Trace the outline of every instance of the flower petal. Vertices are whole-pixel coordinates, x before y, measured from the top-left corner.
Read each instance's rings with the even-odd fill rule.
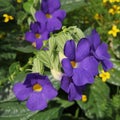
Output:
[[[21,101],[26,100],[28,98],[32,91],[32,88],[31,87],[27,87],[21,83],[16,83],[13,88],[13,91],[17,99]]]
[[[68,40],[65,45],[64,48],[64,52],[65,56],[69,58],[71,61],[74,60],[75,60],[75,42],[72,40]]]
[[[102,63],[102,64],[104,71],[108,71],[109,69],[113,68],[113,64],[109,59],[106,59],[101,61]]]
[[[66,16],[66,12],[63,10],[58,10],[56,11],[51,15],[56,18],[57,18],[62,22]]]
[[[87,39],[86,38],[82,38],[78,43],[76,53],[76,61],[79,62],[80,61],[86,57],[87,57],[90,51],[90,45]]]
[[[107,44],[103,43],[100,45],[99,45],[95,52],[96,56],[99,60],[108,59],[110,58],[110,56],[108,52],[108,48]]]
[[[47,103],[45,97],[44,99],[44,95],[38,92],[33,92],[30,96],[26,104],[27,108],[32,111],[41,110],[45,109],[47,107]]]
[[[80,67],[81,67],[92,74],[94,76],[98,74],[98,61],[92,56],[86,58],[80,63]]]
[[[30,73],[28,74],[27,74],[26,78],[23,84],[27,86],[28,87],[32,86],[30,87],[32,87],[33,83],[32,85],[32,82],[39,79],[44,79],[45,77],[40,75],[39,73]]]
[[[42,41],[44,40],[40,39],[37,39],[36,42],[36,47],[38,50],[43,46],[43,42]]]
[[[33,23],[31,23],[30,26],[30,30],[34,33],[42,33],[45,29],[45,23],[35,22]]]
[[[80,85],[79,87],[75,86],[72,82],[69,87],[69,94],[68,98],[70,101],[75,100],[80,100],[82,97],[82,91],[80,89]]]
[[[37,11],[35,14],[35,16],[36,20],[42,24],[46,23],[47,21],[47,19],[45,15],[42,11]]]
[[[35,41],[35,36],[33,32],[26,32],[25,37],[26,40],[32,43]]]
[[[69,77],[65,76],[63,76],[61,82],[61,87],[67,94],[69,91],[69,86],[71,81]]]
[[[43,92],[46,99],[46,100],[50,100],[56,97],[58,93],[57,91],[49,81],[49,84],[47,84],[42,87],[44,87],[43,90],[44,88]]]
[[[82,86],[86,84],[90,84],[94,82],[94,77],[87,71],[82,68],[77,68],[73,70],[73,78],[72,76],[74,84],[77,86]]]
[[[60,30],[62,26],[62,24],[59,19],[53,17],[53,18],[48,19],[47,26],[47,30],[50,32],[52,32],[56,30]]]
[[[49,32],[48,31],[44,31],[42,34],[42,38],[40,39],[44,40],[48,40],[49,38]]]
[[[73,69],[69,59],[68,58],[64,58],[62,61],[62,66],[64,71],[67,76],[72,76],[73,72]]]
[[[90,35],[87,37],[91,45],[94,50],[97,49],[97,48],[100,44],[100,37],[96,30],[94,29],[91,34],[92,35]]]
[[[61,5],[59,0],[43,0],[41,4],[41,7],[42,11],[46,12],[44,13],[50,12],[48,13],[53,13],[55,11],[60,8]]]

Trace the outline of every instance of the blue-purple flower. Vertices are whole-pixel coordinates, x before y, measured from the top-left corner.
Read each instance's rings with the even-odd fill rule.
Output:
[[[92,56],[89,56],[90,52],[90,46],[89,41],[85,38],[81,39],[78,43],[76,48],[76,46],[74,41],[72,40],[68,40],[65,45],[64,48],[64,53],[67,58],[64,58],[62,61],[62,65],[65,75],[69,77],[72,77],[73,81],[73,83],[77,86],[82,86],[89,83],[93,83],[94,81],[94,76],[98,74],[98,63],[96,59]]]
[[[49,33],[46,29],[46,27],[45,23],[35,22],[33,23],[31,23],[30,27],[30,31],[28,32],[26,32],[25,36],[26,40],[30,42],[35,45],[36,48],[39,49],[43,46],[43,40],[47,40],[49,37]]]
[[[100,41],[100,37],[98,33],[97,34],[96,30],[93,30],[91,34],[91,36],[90,34],[87,38],[90,43],[90,50],[91,52],[89,53],[95,57],[97,61],[101,62],[102,65],[104,70],[106,71],[112,68],[113,66],[112,62],[110,60],[110,54],[108,52],[108,47],[106,43]]]
[[[82,97],[82,93],[85,87],[85,85],[83,86],[76,86],[73,81],[72,77],[69,77],[64,75],[62,78],[61,83],[61,87],[67,94],[68,92],[68,98],[70,101],[75,100],[80,100]]]
[[[18,100],[23,101],[27,99],[27,101],[26,105],[28,109],[32,111],[41,110],[45,109],[47,106],[47,101],[53,99],[55,96],[56,98],[57,93],[56,89],[54,89],[52,85],[47,76],[43,76],[37,73],[31,73],[29,74],[28,74],[24,82],[22,83],[16,83],[13,88],[13,91],[15,95]]]
[[[64,19],[66,15],[66,12],[65,11],[60,9],[61,5],[59,0],[42,0],[41,6],[41,10],[37,11],[35,15],[37,21],[41,22],[45,22],[47,25],[47,30],[50,32],[52,32],[56,30],[60,30],[62,26],[62,22]]]

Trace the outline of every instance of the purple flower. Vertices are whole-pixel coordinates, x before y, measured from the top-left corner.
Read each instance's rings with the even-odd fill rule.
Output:
[[[108,52],[108,47],[106,43],[100,41],[100,37],[98,33],[97,34],[96,30],[93,30],[91,34],[92,35],[90,35],[86,38],[89,40],[90,44],[91,53],[98,61],[102,63],[103,69],[106,71],[112,68],[113,66],[112,62],[110,60],[110,54]]]
[[[56,98],[57,92],[53,87],[47,76],[43,76],[37,73],[30,73],[32,74],[28,74],[24,82],[22,83],[16,83],[13,88],[13,91],[18,100],[23,101],[27,99],[28,99],[26,104],[27,108],[31,110],[31,111],[42,110],[46,108],[47,106],[47,101],[53,99],[55,96]]]
[[[67,94],[68,92],[68,98],[70,101],[75,100],[80,100],[82,97],[82,91],[84,90],[85,86],[76,86],[74,83],[72,78],[67,76],[63,76],[61,82],[61,87]]]
[[[38,22],[33,22],[35,23],[31,23],[30,27],[30,31],[28,32],[26,32],[25,36],[26,40],[34,44],[35,44],[36,48],[39,49],[43,46],[43,40],[47,40],[49,37],[49,33],[50,32],[46,31],[46,25],[42,23],[42,24]]]
[[[78,43],[76,48],[75,43],[73,40],[68,40],[65,45],[64,48],[64,53],[67,58],[64,58],[62,61],[62,65],[65,75],[69,77],[72,77],[73,81],[73,83],[77,86],[82,86],[89,83],[93,83],[94,81],[94,77],[97,73],[98,75],[98,63],[96,59],[92,56],[89,56],[90,52],[90,46],[89,42],[86,38],[82,38],[84,39],[81,39]]]
[[[52,32],[56,30],[60,30],[62,26],[62,23],[61,23],[64,19],[66,15],[66,12],[64,10],[60,10],[61,5],[59,0],[42,0],[41,6],[41,10],[36,12],[35,16],[37,21],[41,22],[45,22],[47,25],[47,27],[48,31]]]

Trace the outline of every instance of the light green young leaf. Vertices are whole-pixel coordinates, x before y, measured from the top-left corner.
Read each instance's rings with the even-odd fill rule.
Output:
[[[68,31],[76,42],[78,42],[80,39],[85,37],[85,36],[81,29],[80,29],[75,26],[72,26],[68,28]]]
[[[50,60],[49,51],[46,51],[42,50],[37,53],[39,59],[46,67],[51,68],[51,64]]]
[[[23,6],[24,10],[28,13],[31,13],[31,8],[33,5],[34,0],[29,0],[23,4]]]
[[[36,72],[42,74],[43,74],[44,70],[44,68],[42,67],[44,67],[42,62],[40,62],[40,59],[38,57],[33,59],[33,63],[32,72]]]

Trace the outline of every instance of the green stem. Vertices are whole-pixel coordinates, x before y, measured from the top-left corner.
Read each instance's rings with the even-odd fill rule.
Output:
[[[75,118],[78,118],[79,116],[79,108],[77,108],[77,110],[75,112]]]

